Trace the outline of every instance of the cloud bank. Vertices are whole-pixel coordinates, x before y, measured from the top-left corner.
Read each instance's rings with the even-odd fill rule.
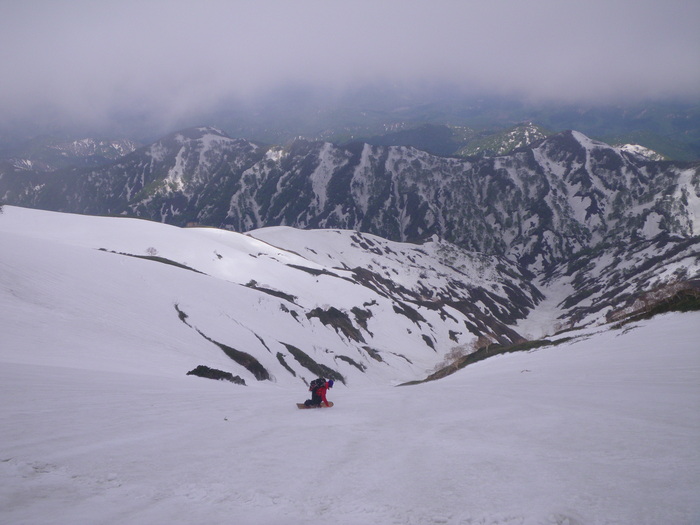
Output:
[[[156,114],[166,119],[204,111],[227,99],[247,100],[283,85],[307,85],[335,92],[369,83],[403,85],[448,83],[472,93],[486,92],[542,100],[595,102],[663,97],[698,98],[700,90],[700,2],[668,0],[562,2],[554,0],[511,1],[411,0],[357,0],[342,2],[327,0],[200,0],[98,2],[75,0],[6,0],[0,4],[0,66],[3,78],[0,94],[0,117],[5,123],[39,116],[98,122],[126,112]]]

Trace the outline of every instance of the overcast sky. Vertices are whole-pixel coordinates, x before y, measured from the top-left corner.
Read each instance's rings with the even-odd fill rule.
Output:
[[[228,96],[249,97],[284,84],[307,84],[335,90],[370,82],[406,85],[447,82],[469,91],[511,94],[539,99],[580,100],[612,100],[663,96],[700,97],[700,1],[696,0],[571,0],[237,0],[118,0],[0,0],[0,120],[20,119],[43,113],[75,119],[106,119],[125,108],[140,108],[165,115],[196,113]]]

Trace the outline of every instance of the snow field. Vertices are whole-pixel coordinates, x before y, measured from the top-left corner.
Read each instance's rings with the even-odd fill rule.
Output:
[[[257,382],[177,317],[176,304],[189,316],[186,321],[212,338],[260,350],[254,355],[270,370],[276,363],[277,340],[317,349],[316,359],[330,359],[322,348],[339,349],[331,331],[279,314],[279,299],[229,281],[255,271],[260,285],[292,285],[304,302],[304,281],[288,283],[269,266],[245,264],[274,258],[294,262],[296,257],[248,237],[208,230],[181,230],[142,221],[78,217],[6,207],[0,221],[0,524],[206,524],[285,525],[330,522],[338,525],[395,524],[585,524],[686,525],[700,523],[700,355],[698,348],[700,313],[669,314],[618,329],[600,327],[569,333],[574,339],[554,347],[496,357],[470,366],[440,381],[411,387],[389,387],[430,367],[438,357],[431,350],[426,357],[397,335],[393,345],[415,364],[381,364],[364,374],[348,366],[348,386],[337,383],[328,396],[336,405],[331,409],[298,411],[294,405],[309,396],[301,380],[283,371],[274,382]],[[154,244],[163,256],[188,262],[209,272],[210,277],[165,265],[96,250],[109,239],[109,249],[133,253]],[[249,387],[184,375],[199,363],[243,374]],[[522,324],[533,331],[548,325],[557,312],[553,300]],[[264,335],[272,351],[263,348],[255,334]],[[255,243],[256,260],[248,243]]]
[[[192,377],[175,378],[104,371],[93,373],[73,368],[4,363],[0,370],[0,480],[0,523],[189,523],[300,524],[320,520],[343,524],[380,523],[524,523],[696,523],[700,515],[697,490],[700,485],[699,437],[700,363],[691,326],[698,326],[700,314],[671,314],[629,329],[592,334],[589,338],[533,352],[501,356],[473,365],[446,379],[416,387],[333,388],[328,396],[337,404],[330,410],[298,411],[293,405],[307,396],[300,388],[255,384],[249,388]]]
[[[287,267],[286,263],[315,267],[315,263],[241,234],[203,230],[185,230],[139,220],[85,217],[8,207],[0,218],[0,242],[9,248],[2,254],[0,278],[0,308],[7,312],[4,351],[10,361],[32,363],[58,362],[80,367],[102,366],[108,361],[108,370],[131,370],[136,362],[143,373],[170,373],[178,376],[200,364],[241,374],[248,382],[255,381],[251,374],[231,361],[220,349],[197,333],[197,329],[214,340],[252,353],[281,382],[301,383],[300,376],[294,377],[281,367],[275,354],[286,351],[280,340],[308,351],[315,350],[314,359],[338,369],[352,381],[367,382],[415,379],[416,370],[428,370],[439,357],[420,340],[420,354],[410,355],[415,341],[399,323],[387,333],[380,332],[376,339],[388,348],[407,350],[414,365],[387,352],[385,360],[393,365],[383,365],[372,378],[352,366],[333,359],[326,349],[342,351],[345,343],[332,329],[321,328],[319,320],[306,320],[302,310],[299,314],[303,324],[281,310],[282,299],[240,285],[255,279],[259,286],[294,294],[301,305],[317,306],[315,301],[327,294],[329,303],[356,306],[375,298],[366,288],[326,275],[316,276]],[[209,274],[203,275],[162,264],[110,252],[144,254],[152,243],[160,256],[183,262]],[[104,349],[104,359],[96,363],[85,359],[96,348]],[[392,309],[382,297],[376,311]],[[176,307],[187,315],[187,325],[180,320]],[[30,353],[21,350],[30,341],[35,349]],[[354,359],[364,358],[352,348]],[[413,327],[408,319],[402,324]],[[98,250],[108,245],[108,252]],[[297,307],[287,302],[289,310]]]

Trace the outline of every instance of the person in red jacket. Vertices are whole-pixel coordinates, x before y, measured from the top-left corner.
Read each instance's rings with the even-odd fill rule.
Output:
[[[321,407],[321,403],[325,403],[326,408],[330,406],[326,398],[326,393],[328,389],[333,387],[334,382],[332,379],[327,381],[320,377],[319,379],[312,381],[311,385],[309,389],[312,393],[312,397],[310,400],[306,400],[304,404],[307,406]]]

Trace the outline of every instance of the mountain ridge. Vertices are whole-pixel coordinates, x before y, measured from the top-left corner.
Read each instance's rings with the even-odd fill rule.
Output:
[[[133,332],[152,339],[154,356],[180,350],[175,360],[188,371],[201,364],[241,375],[247,382],[274,381],[290,383],[311,379],[321,371],[340,380],[361,383],[400,378],[413,379],[441,360],[449,346],[469,347],[478,336],[509,344],[523,339],[509,324],[525,317],[543,296],[514,263],[470,253],[440,240],[419,246],[394,242],[357,232],[335,230],[307,231],[281,227],[242,234],[208,228],[179,228],[154,222],[123,218],[97,217],[6,207],[0,217],[0,237],[11,250],[4,252],[0,283],[11,292],[1,296],[10,311],[5,320],[17,318],[17,327],[37,321],[25,316],[27,305],[42,305],[37,316],[61,312],[52,322],[78,323],[86,315],[84,295],[96,296],[103,314],[116,329],[119,342]],[[38,297],[34,292],[34,275],[46,278],[46,265],[55,265],[55,278],[49,278]],[[150,318],[168,327],[168,333],[153,333]],[[110,359],[119,363],[120,351],[110,355]],[[124,304],[125,289],[129,297],[132,304]],[[120,344],[105,340],[106,347]],[[44,346],[39,353],[51,353]]]
[[[468,251],[507,259],[543,291],[566,281],[569,293],[561,313],[563,327],[598,320],[652,289],[697,277],[698,234],[700,230],[700,163],[657,161],[589,138],[576,131],[562,132],[502,156],[466,158],[441,157],[407,146],[375,146],[360,142],[343,145],[298,139],[283,147],[260,145],[244,139],[234,139],[212,126],[178,131],[100,168],[75,169],[49,174],[4,174],[0,179],[0,194],[5,203],[94,215],[131,215],[181,226],[195,224],[244,232],[272,226],[289,226],[297,228],[349,230],[394,241],[420,243],[439,238]],[[677,268],[670,272],[662,254],[666,254]],[[519,308],[528,303],[514,296]]]
[[[0,172],[7,171],[23,171],[52,172],[72,167],[95,167],[105,165],[138,149],[141,145],[130,139],[109,140],[91,137],[71,138],[38,137],[19,146],[3,152],[0,158]]]
[[[668,232],[694,236],[700,229],[693,212],[659,198],[653,196],[668,194],[676,187],[681,201],[698,192],[698,163],[650,161],[571,131],[555,134],[531,146],[503,156],[468,159],[443,158],[404,146],[372,146],[362,142],[341,146],[298,139],[286,147],[257,145],[243,139],[232,139],[219,130],[205,127],[176,132],[105,167],[92,170],[77,170],[19,181],[6,174],[0,182],[5,202],[61,211],[95,214],[129,214],[180,225],[194,223],[242,231],[279,224],[301,227],[356,229],[394,240],[417,241],[436,234],[472,250],[505,254],[527,265],[549,266],[602,239],[610,229],[616,236],[627,227],[631,235],[644,237],[637,222],[646,221],[651,214],[668,223]],[[625,217],[625,210],[639,206],[643,213]],[[539,249],[533,249],[528,239],[535,235]],[[507,193],[510,203],[501,198]]]
[[[74,345],[94,328],[82,325],[85,316],[101,316],[114,330],[114,340],[104,341],[107,360],[118,366],[124,354],[139,359],[125,344],[133,336],[150,342],[149,359],[168,358],[183,374],[199,366],[237,376],[245,383],[273,381],[289,384],[323,375],[347,384],[421,380],[483,349],[529,348],[530,341],[565,331],[556,341],[573,336],[578,329],[631,318],[681,293],[697,298],[700,287],[700,237],[683,240],[660,239],[579,259],[580,267],[562,268],[561,274],[538,280],[504,257],[469,252],[437,237],[423,244],[398,243],[352,230],[300,230],[282,226],[254,230],[245,234],[210,228],[181,228],[142,220],[57,213],[6,206],[0,217],[0,234],[4,247],[0,284],[7,292],[0,296],[7,309],[5,320],[15,336],[28,340],[46,335],[44,329],[34,333],[29,327],[38,322],[53,326],[80,326]],[[44,343],[34,354],[54,360],[50,346]],[[87,304],[99,304],[99,312],[86,312]]]

